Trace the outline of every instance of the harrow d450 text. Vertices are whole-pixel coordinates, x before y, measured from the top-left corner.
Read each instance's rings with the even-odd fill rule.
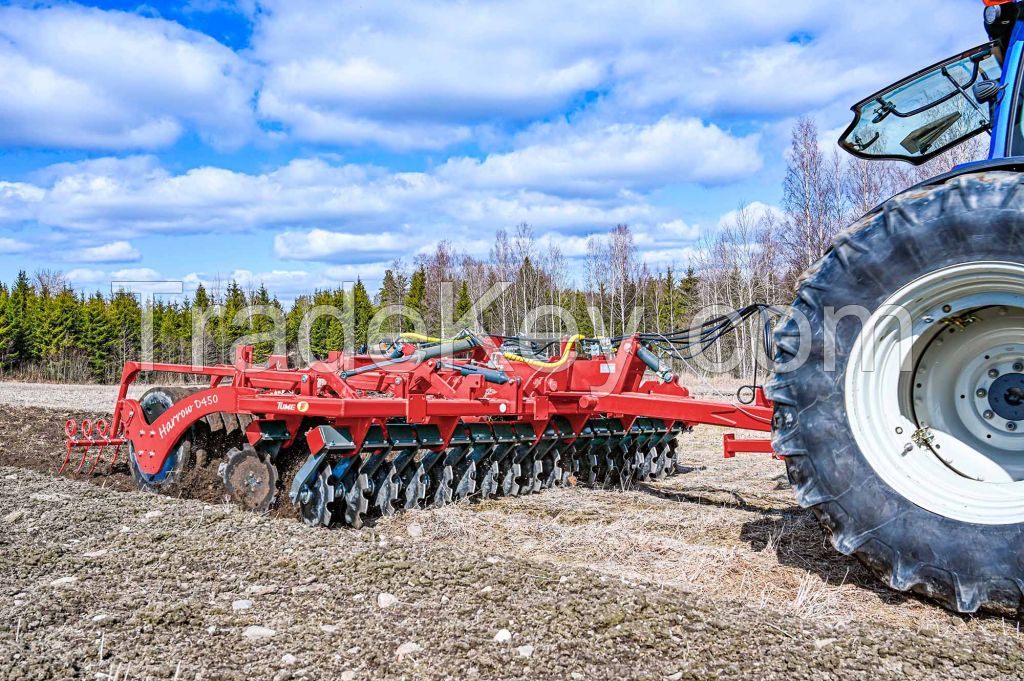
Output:
[[[183,365],[127,363],[112,420],[98,429],[86,423],[79,434],[70,422],[65,467],[81,449],[78,470],[83,470],[90,449],[96,450],[92,470],[106,449],[126,445],[132,474],[141,488],[155,489],[177,483],[196,457],[208,461],[223,449],[219,472],[229,494],[246,509],[266,510],[275,502],[280,461],[304,461],[290,482],[289,497],[310,525],[330,525],[336,518],[358,528],[368,516],[421,507],[438,507],[456,500],[525,494],[554,486],[597,483],[622,485],[674,473],[677,437],[699,423],[762,431],[770,430],[772,408],[758,388],[750,406],[694,399],[638,335],[613,340],[617,346],[576,337],[544,345],[522,339],[467,334],[449,341],[408,334],[393,345],[385,358],[337,353],[304,369],[288,368],[285,356],[270,356],[266,366],[253,366],[251,347],[239,347],[234,365],[193,367]],[[138,400],[128,399],[128,388],[144,370],[210,378],[203,388],[153,388]],[[766,441],[729,440],[727,452],[771,450]]]

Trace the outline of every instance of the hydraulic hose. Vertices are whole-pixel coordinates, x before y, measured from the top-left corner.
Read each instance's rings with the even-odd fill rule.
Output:
[[[561,357],[555,360],[547,361],[543,361],[526,358],[514,353],[508,352],[502,354],[507,360],[523,363],[538,368],[545,368],[550,369],[557,368],[565,364],[568,360],[570,352],[574,345],[585,338],[583,335],[578,334],[569,338],[563,349]]]

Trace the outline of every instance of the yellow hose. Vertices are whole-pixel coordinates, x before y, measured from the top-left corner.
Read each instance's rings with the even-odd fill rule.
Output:
[[[585,338],[585,335],[577,334],[568,340],[560,358],[548,362],[526,358],[514,353],[508,352],[502,353],[505,358],[509,360],[526,364],[530,366],[541,368],[558,368],[567,362],[571,350],[576,343]],[[454,339],[444,339],[413,333],[404,333],[398,336],[402,339],[426,343],[450,343],[470,337],[469,333]]]
[[[411,340],[415,342],[434,343],[450,343],[470,337],[470,335],[466,334],[456,338],[450,339],[445,339],[426,336],[414,333],[403,333],[398,336],[402,339]]]
[[[539,368],[557,368],[564,364],[568,361],[569,354],[573,346],[585,337],[579,334],[570,338],[567,342],[559,359],[546,362],[525,358],[514,353],[508,352],[502,354],[508,360],[527,364],[527,365]]]

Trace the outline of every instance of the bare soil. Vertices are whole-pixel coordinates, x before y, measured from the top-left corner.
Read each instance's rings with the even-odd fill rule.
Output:
[[[1019,678],[1024,656],[1018,620],[956,616],[920,599],[891,592],[855,561],[833,551],[811,514],[796,507],[781,464],[761,454],[721,458],[721,429],[699,429],[684,441],[682,461],[689,471],[668,481],[622,491],[570,488],[529,496],[402,514],[362,531],[303,527],[285,502],[271,517],[242,513],[225,504],[215,476],[198,474],[179,489],[180,499],[135,492],[126,468],[99,466],[97,476],[55,475],[63,452],[62,422],[68,416],[93,416],[100,394],[40,385],[38,399],[26,385],[0,384],[0,403],[51,407],[0,406],[0,675],[4,678],[178,679],[501,678]],[[387,608],[378,607],[381,593],[398,599]],[[505,629],[511,640],[494,640]]]

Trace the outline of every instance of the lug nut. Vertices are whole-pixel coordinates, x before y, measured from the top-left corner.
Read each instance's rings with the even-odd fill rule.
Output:
[[[948,304],[943,306],[942,310],[944,311],[942,312],[948,313],[952,311],[952,307]]]
[[[1011,431],[1015,431],[1017,427],[1016,423],[1011,421],[1006,424],[1006,426],[1007,430]]]
[[[976,392],[976,396],[979,398],[985,398],[987,395],[987,390],[983,388],[979,388]]]
[[[991,420],[994,416],[994,412],[990,410],[986,410],[983,414],[984,418],[988,420]]]
[[[1024,371],[1024,363],[1020,362],[1015,362],[1013,365],[1013,369],[1015,372],[1019,372]]]
[[[998,369],[993,368],[988,371],[988,376],[992,378],[995,378],[999,376],[999,372]]]

